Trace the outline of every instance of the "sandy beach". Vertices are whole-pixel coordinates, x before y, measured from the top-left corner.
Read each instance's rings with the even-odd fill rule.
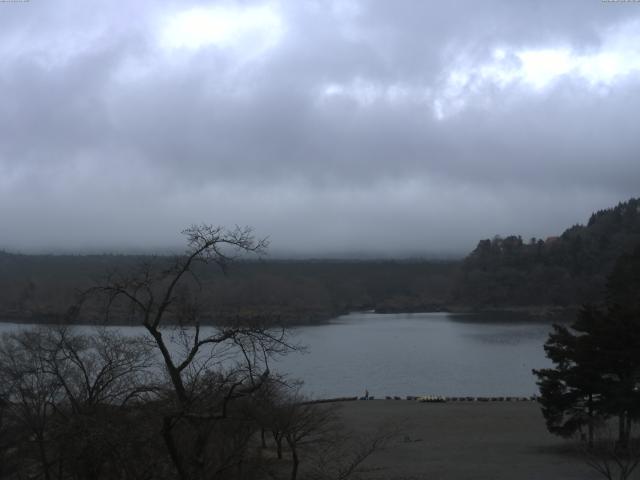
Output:
[[[376,452],[364,463],[368,471],[365,477],[378,479],[481,480],[528,480],[577,479],[584,480],[602,478],[572,452],[572,443],[549,434],[546,429],[539,405],[535,402],[501,402],[421,403],[404,400],[347,401],[339,404],[338,410],[346,425],[359,433],[370,433],[381,427],[399,428],[400,434],[384,449]]]

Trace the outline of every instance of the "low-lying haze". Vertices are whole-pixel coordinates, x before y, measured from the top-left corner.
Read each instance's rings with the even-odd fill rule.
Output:
[[[180,246],[180,230],[192,223],[252,225],[259,235],[270,236],[274,253],[285,255],[377,254],[395,256],[467,252],[481,238],[514,233],[525,237],[554,235],[598,210],[638,194],[640,177],[638,113],[640,109],[640,3],[592,0],[540,1],[254,1],[89,2],[32,0],[26,3],[0,3],[0,248],[23,251],[115,250]]]

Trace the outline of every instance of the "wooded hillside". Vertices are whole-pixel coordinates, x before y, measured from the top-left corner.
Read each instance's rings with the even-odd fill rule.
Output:
[[[640,242],[640,199],[631,199],[612,208],[601,210],[591,215],[586,225],[576,225],[566,230],[558,237],[551,237],[543,240],[533,238],[525,242],[520,236],[496,237],[479,241],[475,250],[463,261],[452,297],[452,302],[481,307],[490,307],[528,305],[555,305],[559,306],[578,305],[588,301],[595,301],[602,297],[606,279],[618,257],[631,252]]]

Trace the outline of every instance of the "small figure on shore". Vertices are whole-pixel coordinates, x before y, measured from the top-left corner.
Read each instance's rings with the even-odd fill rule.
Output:
[[[368,389],[365,389],[365,400],[368,400],[369,398],[369,394]]]

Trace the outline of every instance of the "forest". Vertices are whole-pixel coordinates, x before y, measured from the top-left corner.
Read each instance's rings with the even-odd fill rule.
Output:
[[[227,270],[203,270],[200,274],[207,295],[202,298],[201,311],[204,323],[224,322],[236,318],[268,317],[275,322],[289,325],[321,322],[348,311],[373,310],[379,313],[429,311],[472,311],[514,309],[550,314],[574,310],[588,300],[597,301],[603,294],[606,279],[616,259],[640,244],[640,199],[633,198],[614,207],[594,212],[585,225],[575,224],[556,237],[524,240],[516,235],[481,240],[470,254],[458,260],[403,259],[399,260],[280,260],[267,257],[243,258],[231,264]],[[0,316],[4,321],[54,323],[66,317],[70,306],[77,302],[78,293],[102,281],[106,275],[116,272],[126,272],[146,264],[169,265],[175,260],[168,256],[132,255],[26,255],[0,251]],[[81,322],[90,321],[89,314]]]

